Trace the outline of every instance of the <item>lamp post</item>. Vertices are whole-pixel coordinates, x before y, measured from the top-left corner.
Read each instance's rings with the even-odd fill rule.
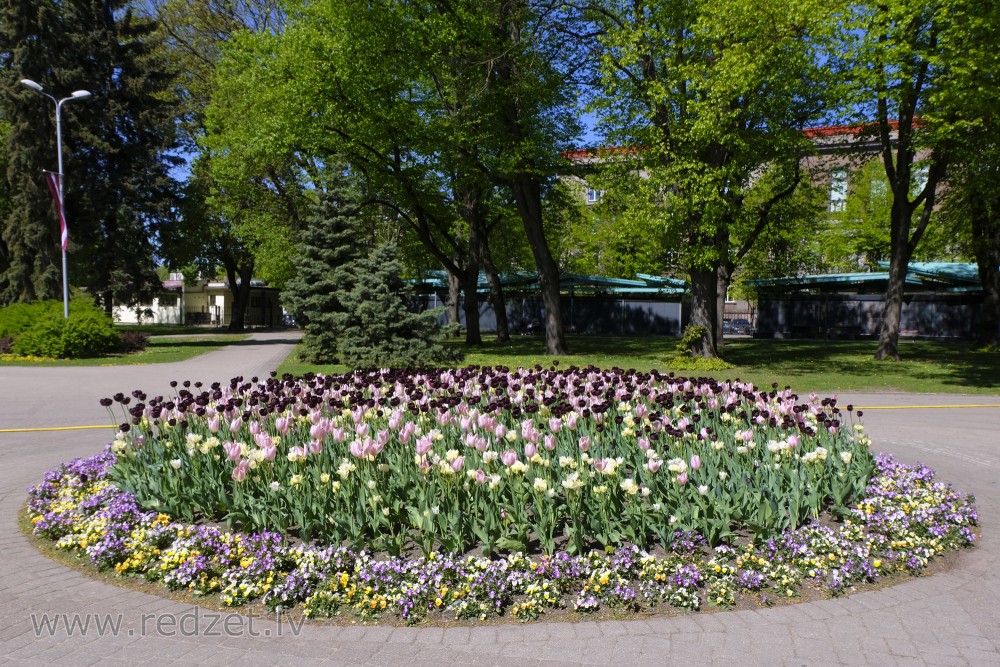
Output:
[[[58,182],[57,192],[59,207],[63,221],[65,221],[65,212],[63,188],[63,174],[61,136],[61,108],[64,102],[91,97],[91,92],[84,90],[73,91],[70,96],[62,99],[58,99],[46,93],[41,85],[30,79],[21,79],[20,83],[50,99],[55,105],[56,135],[57,145]],[[64,307],[64,318],[68,319],[69,311],[67,256],[66,230],[64,226],[62,230],[63,235],[61,239],[63,295]]]

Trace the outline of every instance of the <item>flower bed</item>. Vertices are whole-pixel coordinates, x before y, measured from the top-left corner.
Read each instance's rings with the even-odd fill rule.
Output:
[[[834,594],[887,573],[921,571],[937,553],[973,543],[974,502],[937,482],[930,471],[871,456],[862,428],[830,398],[799,403],[791,390],[761,392],[749,385],[590,369],[514,371],[474,368],[430,374],[378,373],[218,384],[196,394],[185,385],[173,399],[115,396],[130,416],[107,453],[53,470],[31,493],[29,510],[35,533],[84,554],[99,567],[162,581],[169,587],[217,595],[226,606],[260,599],[271,607],[301,604],[306,615],[354,614],[365,619],[393,614],[410,623],[431,614],[454,618],[537,617],[547,609],[574,609],[733,606],[741,595],[767,601],[798,595],[806,584]],[[195,519],[227,520],[243,534],[191,523]]]

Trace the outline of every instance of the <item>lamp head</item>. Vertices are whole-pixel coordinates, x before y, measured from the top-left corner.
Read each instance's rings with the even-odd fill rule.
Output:
[[[21,79],[20,82],[22,85],[38,92],[43,92],[44,90],[42,86],[34,81],[29,79]]]
[[[91,97],[93,95],[89,91],[83,90],[78,90],[71,93],[71,97],[75,99],[79,99]]]

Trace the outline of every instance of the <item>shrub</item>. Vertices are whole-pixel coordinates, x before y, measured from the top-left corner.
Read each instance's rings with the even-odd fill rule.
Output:
[[[121,333],[122,341],[122,351],[128,354],[140,352],[144,350],[148,345],[150,337],[149,334],[135,331],[127,331]]]
[[[100,356],[123,349],[122,337],[114,327],[110,317],[91,303],[77,301],[73,303],[68,321],[59,310],[47,313],[24,332],[17,336],[12,347],[14,353],[21,356],[30,356],[60,358],[84,358]]]
[[[31,328],[36,322],[47,317],[52,314],[62,315],[62,302],[53,300],[28,303],[17,303],[0,309],[0,338],[5,338],[13,341],[19,335]]]

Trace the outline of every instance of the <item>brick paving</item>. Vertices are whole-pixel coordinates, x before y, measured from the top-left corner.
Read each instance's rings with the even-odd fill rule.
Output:
[[[776,608],[602,622],[589,621],[446,628],[304,626],[297,634],[273,620],[217,613],[107,584],[47,560],[20,534],[15,521],[27,488],[58,462],[100,451],[112,431],[95,430],[0,434],[0,563],[0,662],[16,665],[60,664],[65,665],[210,664],[271,665],[310,662],[338,665],[609,665],[710,664],[745,665],[1000,665],[1000,545],[997,540],[1000,512],[1000,408],[944,409],[919,408],[910,410],[869,410],[863,418],[876,450],[896,454],[902,461],[926,463],[962,491],[975,493],[980,511],[982,537],[976,549],[961,553],[953,569],[888,588],[847,597]],[[53,368],[0,367],[0,429],[107,423],[109,418],[97,399],[134,388],[167,394],[171,378],[221,382],[236,374],[264,376],[279,363],[295,342],[292,333],[256,333],[251,340],[182,363],[131,367]],[[880,394],[840,396],[840,403],[862,405],[1000,404],[1000,397]],[[76,614],[92,621],[89,630],[38,632],[33,624],[44,614],[53,619]],[[96,632],[94,622],[109,616],[122,621],[116,632]],[[242,631],[227,636],[220,631],[225,621]]]

